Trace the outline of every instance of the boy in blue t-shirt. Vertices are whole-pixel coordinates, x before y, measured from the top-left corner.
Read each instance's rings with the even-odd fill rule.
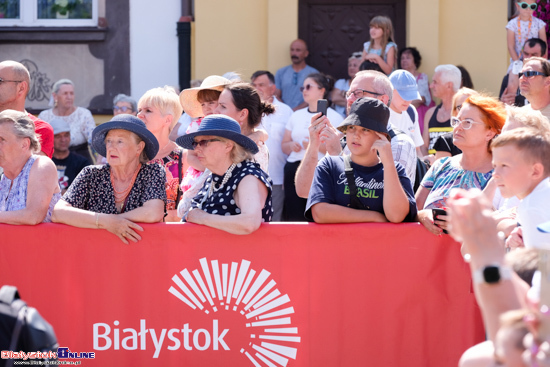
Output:
[[[347,145],[351,153],[351,156],[326,156],[317,165],[306,208],[306,217],[318,223],[386,222],[414,221],[417,211],[411,183],[401,164],[394,162],[391,149],[390,139],[387,133],[387,125],[390,113],[388,107],[380,101],[370,98],[360,98],[353,103],[349,115],[338,129],[346,134]],[[348,176],[354,178],[355,185],[348,185]],[[353,172],[346,173],[346,159]],[[351,195],[354,190],[356,199]]]

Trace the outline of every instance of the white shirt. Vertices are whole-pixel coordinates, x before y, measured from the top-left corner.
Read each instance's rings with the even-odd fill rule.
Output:
[[[401,163],[411,181],[411,184],[414,186],[416,175],[416,169],[417,159],[416,148],[411,138],[406,134],[396,134],[396,136],[391,139],[391,146],[393,157],[395,162]],[[390,122],[388,122],[388,131],[394,128],[393,124]]]
[[[535,247],[540,248],[550,249],[550,234],[544,233],[537,230],[537,226],[546,222],[550,221],[550,179],[543,179],[535,188],[531,193],[520,202],[517,212],[518,222],[522,226],[523,240],[526,247],[531,248]]]
[[[424,145],[424,141],[420,132],[418,120],[418,115],[416,109],[411,104],[411,106],[414,111],[415,119],[414,123],[411,119],[409,113],[405,110],[400,114],[396,112],[390,108],[390,115],[389,122],[398,129],[402,131],[410,137],[414,143],[416,148]]]
[[[309,112],[307,106],[306,108],[295,111],[287,122],[286,129],[291,132],[292,141],[297,142],[304,147],[303,141],[309,142],[309,131],[308,129],[310,125],[312,116],[316,115],[317,112],[313,113]],[[329,120],[334,127],[340,126],[343,121],[343,117],[331,108],[327,108],[327,116]],[[292,151],[288,157],[287,161],[291,163],[301,161],[305,155],[306,149],[304,148],[298,152]],[[320,160],[324,155],[318,152],[318,160]]]
[[[281,144],[284,134],[286,125],[290,117],[293,113],[292,109],[287,105],[280,101],[275,96],[272,103],[275,107],[275,113],[262,117],[262,123],[261,127],[267,131],[268,135],[268,139],[266,142],[269,152],[269,173],[274,185],[282,185],[284,180],[284,166],[288,156],[282,151]]]
[[[493,199],[493,206],[497,212],[502,212],[509,209],[516,207],[519,205],[520,201],[516,196],[514,196],[510,198],[506,198],[502,197],[501,193],[499,188],[497,186]]]

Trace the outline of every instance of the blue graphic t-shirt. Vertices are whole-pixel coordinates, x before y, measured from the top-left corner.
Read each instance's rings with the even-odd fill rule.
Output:
[[[318,203],[325,203],[349,206],[350,202],[350,191],[345,173],[345,168],[343,156],[326,156],[319,163],[316,169],[314,179],[310,191],[306,208],[306,218],[312,221],[312,215],[311,210],[312,206]],[[357,188],[357,195],[364,206],[369,210],[376,211],[384,214],[383,202],[384,188],[384,184],[383,175],[384,171],[382,163],[369,167],[362,166],[351,162],[355,177],[355,181]],[[414,195],[411,183],[401,163],[395,162],[396,169],[402,186],[409,201],[409,212],[404,221],[414,221],[417,211]]]

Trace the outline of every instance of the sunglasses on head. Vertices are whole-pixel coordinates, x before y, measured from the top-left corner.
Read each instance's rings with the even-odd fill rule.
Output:
[[[525,9],[530,8],[531,10],[535,10],[537,9],[537,5],[538,4],[534,3],[529,4],[525,2],[518,2],[517,4],[522,8],[520,9]]]
[[[537,71],[525,71],[527,72],[522,72],[518,73],[518,78],[520,78],[523,76],[527,78],[531,78],[535,76],[541,75],[546,77],[547,76],[545,73]]]

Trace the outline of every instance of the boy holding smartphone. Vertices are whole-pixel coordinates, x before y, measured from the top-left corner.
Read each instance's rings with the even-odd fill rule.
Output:
[[[548,178],[550,174],[550,132],[546,130],[538,130],[531,128],[520,128],[505,132],[495,139],[491,145],[493,157],[493,178],[501,193],[504,198],[516,196],[521,200],[517,210],[517,217],[521,229],[514,230],[511,237],[518,236],[517,232],[521,233],[525,247],[540,247],[545,242],[549,241],[548,237],[541,234],[537,229],[537,225],[550,221],[550,182]]]
[[[360,98],[353,103],[349,115],[338,129],[346,134],[348,148],[352,154],[341,156],[326,156],[321,160],[316,168],[306,208],[306,218],[311,219],[318,223],[386,222],[414,221],[417,211],[411,183],[400,163],[394,162],[387,129],[389,110],[385,104],[378,100],[370,98]]]

